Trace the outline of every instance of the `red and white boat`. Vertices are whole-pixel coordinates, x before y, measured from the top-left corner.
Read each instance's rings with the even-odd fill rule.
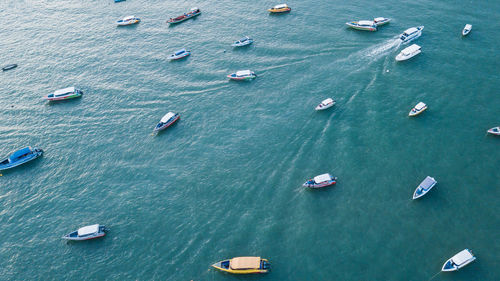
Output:
[[[500,135],[500,127],[494,127],[490,129],[487,132],[487,133],[495,135]]]
[[[303,184],[303,186],[313,188],[320,188],[336,184],[337,177],[332,176],[328,173],[320,175],[319,175],[315,177],[312,179],[310,179]]]

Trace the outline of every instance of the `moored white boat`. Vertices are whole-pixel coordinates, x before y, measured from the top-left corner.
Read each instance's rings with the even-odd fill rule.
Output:
[[[63,236],[62,239],[78,241],[84,240],[88,240],[97,238],[105,236],[106,234],[107,229],[104,225],[94,224],[95,225],[91,225],[80,228],[79,229],[68,234]]]
[[[53,93],[49,94],[43,98],[50,101],[52,101],[64,100],[68,99],[80,97],[84,94],[81,90],[77,89],[74,87],[69,87],[63,89],[57,90]]]
[[[494,127],[488,130],[487,133],[495,135],[500,135],[500,126],[498,127]]]
[[[374,22],[377,27],[380,26],[384,25],[390,22],[391,20],[392,19],[382,17],[381,17],[374,18]]]
[[[184,48],[182,49],[177,51],[173,54],[168,57],[169,60],[175,60],[180,59],[186,57],[190,55],[190,51],[189,51]]]
[[[415,116],[420,114],[427,109],[427,105],[425,103],[421,102],[420,102],[409,112],[409,116]]]
[[[422,35],[422,31],[424,28],[424,26],[419,26],[417,27],[413,27],[406,30],[399,36],[399,38],[402,42],[404,44],[408,43],[418,38]]]
[[[441,270],[445,272],[450,271],[454,271],[458,270],[463,267],[475,260],[476,258],[469,249],[464,249],[445,262]]]
[[[414,192],[412,200],[419,198],[423,196],[433,188],[437,183],[433,177],[427,176],[419,185]]]
[[[462,35],[465,36],[469,34],[471,32],[472,26],[471,24],[466,24],[462,32]]]
[[[233,80],[246,80],[253,79],[257,76],[256,75],[253,71],[249,70],[242,70],[228,75],[227,77]]]
[[[331,107],[335,104],[335,102],[332,98],[328,98],[324,100],[317,106],[316,106],[315,110],[317,111],[324,110]]]
[[[130,25],[135,24],[140,22],[140,19],[134,16],[127,16],[122,19],[117,21],[117,25],[120,26]]]
[[[412,45],[404,49],[395,57],[396,61],[402,61],[407,60],[421,53],[421,48],[419,45],[415,44]]]
[[[361,21],[357,21],[345,22],[347,23],[345,24],[354,29],[360,30],[371,31],[377,31],[377,25],[373,22],[375,21],[363,20],[359,20]]]
[[[231,46],[236,47],[240,47],[249,45],[253,43],[253,39],[248,36],[246,36],[233,43]]]
[[[310,179],[303,184],[303,186],[313,188],[319,188],[331,185],[336,184],[337,177],[332,177],[329,173],[325,173],[317,176],[312,179]]]
[[[167,128],[177,121],[180,117],[179,113],[169,112],[163,116],[160,121],[155,127],[153,132],[155,133],[159,131],[163,130]]]

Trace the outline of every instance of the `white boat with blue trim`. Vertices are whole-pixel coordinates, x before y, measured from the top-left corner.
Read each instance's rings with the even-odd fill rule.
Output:
[[[490,129],[487,132],[487,133],[495,135],[500,135],[500,127],[494,127]]]
[[[179,113],[169,112],[163,116],[160,121],[155,127],[153,131],[153,133],[157,133],[159,131],[163,130],[167,128],[177,121],[180,117]]]
[[[91,225],[80,228],[77,230],[63,236],[62,239],[69,240],[77,241],[88,240],[97,238],[102,237],[106,235],[106,231],[108,231],[104,225],[94,224],[95,225]]]
[[[316,176],[312,179],[310,179],[303,184],[303,186],[311,188],[319,188],[328,186],[336,184],[337,177],[334,177],[328,173],[327,173]]]
[[[396,61],[402,61],[407,60],[421,53],[421,48],[419,45],[415,44],[412,45],[404,49],[395,57]]]
[[[119,26],[123,26],[135,24],[139,23],[141,21],[140,18],[138,18],[134,16],[127,16],[122,19],[117,21],[117,25]]]
[[[424,26],[419,26],[417,27],[412,27],[404,31],[399,37],[399,38],[403,44],[409,43],[410,42],[420,37],[424,28]]]
[[[177,51],[173,54],[168,57],[169,60],[176,60],[184,58],[190,55],[190,51],[189,51],[184,48]]]
[[[474,261],[476,258],[473,254],[469,249],[464,249],[445,262],[442,268],[442,271],[445,272],[452,271],[456,271]]]
[[[253,43],[254,42],[253,39],[248,36],[246,36],[233,43],[231,46],[236,47],[240,47],[249,45]]]
[[[471,24],[466,24],[462,32],[462,36],[466,36],[471,32],[472,26]]]
[[[364,20],[359,20],[361,21],[356,21],[346,22],[346,25],[354,29],[368,31],[377,31],[377,26],[374,21]]]
[[[421,197],[428,193],[437,183],[437,182],[433,177],[427,176],[419,185],[414,192],[413,196],[413,200]]]
[[[414,108],[413,107],[409,113],[409,116],[412,117],[420,114],[427,109],[427,105],[425,103],[421,102],[419,102]]]
[[[320,104],[316,106],[315,110],[318,111],[324,110],[329,108],[335,105],[335,101],[331,98],[326,98],[328,99],[323,100]]]

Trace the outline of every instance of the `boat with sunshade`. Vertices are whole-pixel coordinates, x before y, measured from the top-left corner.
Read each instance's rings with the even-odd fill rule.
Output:
[[[23,164],[35,159],[43,155],[43,149],[33,148],[29,146],[12,153],[7,159],[6,159],[1,162],[0,163],[0,170],[5,170],[16,167]]]
[[[171,19],[167,20],[167,23],[172,24],[176,24],[195,17],[201,14],[201,12],[199,8],[192,8],[189,12],[175,18],[169,18]]]
[[[249,45],[253,43],[253,39],[248,36],[246,36],[233,43],[231,46],[236,47],[240,47]]]
[[[391,20],[390,18],[378,17],[373,19],[374,22],[377,27],[380,26],[384,25],[390,22]]]
[[[331,107],[335,104],[335,102],[332,98],[328,98],[324,100],[317,106],[316,106],[315,110],[318,111],[327,109]]]
[[[462,36],[466,36],[471,32],[472,26],[471,24],[466,24],[462,32]]]
[[[176,60],[184,58],[190,55],[190,51],[189,51],[184,48],[177,51],[173,54],[168,57],[169,60]]]
[[[377,26],[373,21],[365,20],[359,20],[361,21],[356,21],[346,22],[346,25],[354,29],[368,31],[377,31]]]
[[[399,38],[403,44],[406,44],[420,37],[424,28],[424,26],[419,26],[417,27],[413,27],[406,30],[399,36]]]
[[[487,133],[495,135],[500,135],[500,127],[494,127],[490,129],[487,132]]]
[[[267,259],[263,259],[259,257],[235,257],[235,258],[224,260],[216,263],[211,266],[215,268],[222,271],[234,274],[246,274],[263,273],[267,273],[270,269],[270,264]]]
[[[180,117],[179,113],[169,112],[163,116],[160,121],[155,127],[153,131],[153,133],[163,130],[167,128],[177,121]]]
[[[412,200],[419,198],[423,196],[433,188],[437,183],[437,181],[433,178],[429,176],[427,176],[419,185],[414,192]]]
[[[108,231],[104,225],[94,224],[95,225],[91,225],[80,228],[77,230],[63,236],[62,239],[69,240],[77,241],[88,240],[97,238],[102,237],[106,235],[106,231]]]
[[[136,24],[140,22],[140,18],[138,18],[134,16],[127,16],[122,19],[117,21],[117,25],[120,26],[124,26],[129,25]]]
[[[419,45],[415,44],[412,45],[402,50],[395,58],[396,61],[402,61],[407,60],[421,53],[421,48]]]
[[[15,68],[19,65],[15,64],[11,64],[4,66],[3,68],[2,66],[2,71],[7,71]]]
[[[313,188],[320,188],[336,184],[337,177],[333,177],[328,173],[324,173],[326,174],[319,175],[315,177],[312,179],[310,179],[303,184],[303,186]]]
[[[291,10],[291,8],[286,4],[279,4],[281,5],[277,5],[272,8],[268,9],[269,12],[274,13],[283,13],[290,12]]]
[[[248,80],[253,79],[257,76],[253,71],[249,70],[241,70],[234,73],[228,75],[227,77],[233,80]]]
[[[84,94],[81,90],[77,89],[74,87],[67,87],[69,88],[59,89],[43,98],[49,101],[56,101],[70,99],[80,97]]]
[[[470,263],[473,262],[476,258],[473,254],[469,249],[464,249],[445,262],[442,268],[442,271],[445,272],[452,271],[456,271]]]
[[[419,102],[414,108],[413,107],[409,113],[409,115],[410,117],[415,116],[420,114],[427,109],[427,105],[425,103],[421,102]]]

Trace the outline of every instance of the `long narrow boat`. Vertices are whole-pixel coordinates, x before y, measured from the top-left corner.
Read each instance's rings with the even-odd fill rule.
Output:
[[[442,271],[445,272],[452,271],[456,271],[470,263],[474,261],[476,258],[469,249],[464,249],[445,262],[442,268]]]
[[[19,65],[15,64],[11,64],[4,66],[2,69],[2,71],[5,71],[13,69],[17,67]]]
[[[22,164],[26,163],[39,157],[43,155],[43,150],[41,149],[36,148],[32,148],[28,146],[13,153],[6,159],[1,162],[0,163],[0,170],[5,170],[16,167]]]
[[[414,192],[412,200],[419,198],[423,196],[433,188],[437,183],[437,181],[433,178],[429,176],[427,176],[419,185]]]
[[[258,76],[252,71],[250,70],[242,70],[231,74],[227,75],[228,78],[232,80],[248,80],[253,79]]]
[[[377,31],[377,25],[373,22],[375,21],[361,20],[360,21],[356,21],[346,22],[346,25],[354,29],[368,31]]]
[[[201,14],[201,12],[199,8],[192,8],[191,11],[175,18],[169,18],[171,19],[167,20],[167,23],[172,24],[174,24],[182,22],[191,18],[193,18]]]
[[[108,231],[104,225],[94,224],[95,225],[91,225],[80,228],[77,230],[63,236],[62,239],[69,240],[77,241],[88,240],[97,238],[102,237],[106,235],[106,231]]]
[[[327,186],[336,184],[337,177],[333,177],[328,173],[324,173],[326,174],[319,175],[315,177],[312,179],[310,179],[303,184],[303,186],[313,188],[319,188]]]
[[[215,268],[222,271],[234,274],[246,274],[263,273],[267,273],[270,269],[270,264],[267,259],[263,259],[259,257],[235,257],[235,258],[224,260],[216,263],[211,266]]]
[[[163,116],[160,121],[155,127],[153,131],[153,133],[157,133],[159,131],[163,130],[167,128],[177,121],[180,117],[179,113],[169,112]]]
[[[80,97],[84,94],[81,90],[77,89],[74,87],[69,87],[63,89],[57,90],[53,93],[49,94],[43,98],[50,101],[54,101],[70,99]]]

